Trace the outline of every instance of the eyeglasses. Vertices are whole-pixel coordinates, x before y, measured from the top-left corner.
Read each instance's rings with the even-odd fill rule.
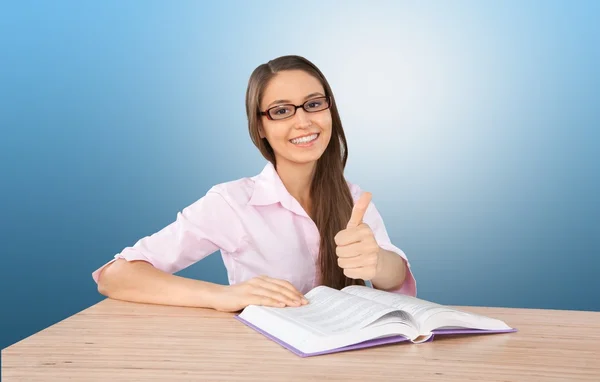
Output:
[[[322,111],[330,108],[331,104],[330,97],[326,96],[327,97],[322,97],[311,99],[302,104],[303,105],[286,104],[275,106],[259,113],[262,115],[267,116],[268,119],[273,120],[281,120],[289,118],[295,115],[297,108],[303,108],[306,112],[311,113]]]

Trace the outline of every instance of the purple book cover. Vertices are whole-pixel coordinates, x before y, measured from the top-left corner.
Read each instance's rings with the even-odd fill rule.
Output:
[[[266,332],[240,317],[238,314],[234,318],[268,338],[277,343],[301,357],[307,357],[360,349],[378,346],[387,344],[405,342],[410,341],[405,336],[392,336],[383,338],[379,338],[343,347],[320,352],[310,353],[305,353],[282,341]],[[432,335],[426,342],[432,341],[435,335],[473,334],[481,334],[504,333],[516,332],[518,330],[513,328],[514,329],[496,330],[460,329],[446,329],[434,330]]]

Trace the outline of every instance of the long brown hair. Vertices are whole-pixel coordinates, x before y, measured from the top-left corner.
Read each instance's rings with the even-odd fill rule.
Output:
[[[334,238],[337,233],[345,228],[350,218],[353,205],[353,200],[347,183],[344,176],[344,171],[348,155],[347,143],[333,93],[328,82],[323,74],[313,63],[302,57],[294,55],[289,55],[274,59],[257,67],[250,76],[246,94],[246,110],[250,137],[263,156],[276,167],[276,159],[272,148],[265,138],[261,138],[259,132],[262,125],[260,114],[260,104],[266,87],[269,82],[278,72],[288,70],[302,70],[318,79],[331,100],[332,136],[326,150],[317,162],[311,185],[310,193],[312,204],[312,217],[320,233],[319,263],[320,277],[320,284],[340,289],[348,285],[364,285],[364,281],[346,277],[337,263],[336,246]]]

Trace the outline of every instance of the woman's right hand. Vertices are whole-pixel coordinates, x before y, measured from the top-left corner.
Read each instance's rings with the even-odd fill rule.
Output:
[[[278,307],[293,306],[297,307],[308,303],[305,297],[288,281],[276,279],[265,276],[259,276],[238,284],[225,286],[217,294],[214,306],[216,310],[228,312],[237,312],[249,305],[257,305],[273,307]]]

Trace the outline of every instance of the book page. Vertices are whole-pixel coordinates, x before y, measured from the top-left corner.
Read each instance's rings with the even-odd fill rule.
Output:
[[[375,322],[380,323],[401,322],[416,329],[416,325],[412,324],[410,316],[394,308],[354,295],[349,294],[324,286],[320,286],[307,293],[305,297],[309,300],[309,304],[299,307],[273,308],[266,308],[271,312],[318,332],[323,335],[330,335],[342,332],[357,330]]]
[[[427,334],[433,329],[445,327],[458,327],[484,329],[494,330],[495,329],[511,329],[506,324],[499,320],[461,311],[442,305],[410,296],[406,295],[378,290],[363,286],[350,286],[341,290],[346,293],[365,298],[409,313],[418,323],[419,330],[421,334]]]
[[[432,316],[440,312],[447,311],[453,311],[453,309],[431,302],[406,295],[382,291],[375,289],[362,286],[350,286],[343,289],[346,293],[365,298],[392,307],[403,310],[413,316],[417,322],[423,322]]]

